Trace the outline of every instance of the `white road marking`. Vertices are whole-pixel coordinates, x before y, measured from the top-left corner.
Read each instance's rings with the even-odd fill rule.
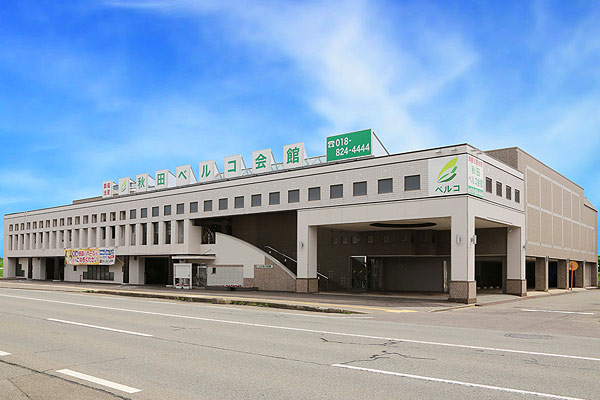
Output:
[[[128,334],[146,337],[153,337],[153,335],[149,334],[142,333],[118,329],[87,324],[51,318],[47,318],[48,321],[52,321],[61,323],[86,327],[115,332]]]
[[[319,330],[270,325],[255,323],[216,319],[210,318],[180,315],[129,309],[111,307],[52,300],[0,294],[0,296],[28,300],[93,308],[142,314],[194,320],[209,322],[214,322],[234,325],[249,326],[282,330],[332,335],[380,340],[419,344],[446,347],[509,353],[572,359],[600,362],[600,358],[539,352],[511,349],[467,345],[397,338],[357,334]]]
[[[0,356],[7,356],[12,354],[7,352],[1,351],[0,352]]]
[[[331,366],[336,367],[349,369],[395,376],[413,379],[457,385],[469,387],[486,389],[505,392],[536,396],[540,397],[565,400],[582,400],[584,399],[563,396],[537,392],[488,385],[473,383],[452,380],[416,375],[395,372],[382,370],[358,367],[341,364],[334,364]]]
[[[67,369],[63,369],[61,370],[57,370],[56,372],[76,378],[94,383],[131,394],[140,392],[142,390],[131,387],[106,380],[88,375]]]
[[[590,315],[594,315],[594,313],[592,312],[579,312],[569,311],[549,310],[528,309],[521,309],[521,311],[526,312],[537,312],[552,313],[571,314]]]
[[[287,315],[299,316],[308,317],[320,318],[339,319],[371,319],[374,317],[366,316],[338,316],[320,315],[306,314],[298,313],[278,312],[278,314]]]

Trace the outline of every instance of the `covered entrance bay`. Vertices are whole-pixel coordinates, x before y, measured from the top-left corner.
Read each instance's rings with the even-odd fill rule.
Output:
[[[169,257],[149,257],[144,259],[145,267],[145,284],[166,285],[172,284],[172,282],[169,282]]]

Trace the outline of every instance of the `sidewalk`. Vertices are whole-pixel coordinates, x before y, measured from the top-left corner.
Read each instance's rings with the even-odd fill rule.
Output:
[[[357,293],[335,292],[315,293],[311,294],[286,292],[212,290],[196,289],[188,290],[171,288],[162,286],[145,286],[93,283],[64,282],[0,279],[0,288],[92,293],[114,295],[157,298],[161,299],[219,304],[243,305],[331,313],[386,313],[435,312],[467,307],[490,305],[523,300],[536,297],[564,294],[567,290],[552,290],[548,292],[529,292],[529,297],[519,297],[494,292],[478,294],[478,303],[469,305],[450,303],[446,294],[408,293],[393,294],[385,293]],[[583,291],[587,289],[574,289],[574,291]]]

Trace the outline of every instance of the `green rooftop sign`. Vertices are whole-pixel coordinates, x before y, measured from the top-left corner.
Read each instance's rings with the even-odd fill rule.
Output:
[[[367,129],[328,137],[326,142],[327,146],[327,162],[371,155],[372,153],[372,138],[373,134],[371,129]]]

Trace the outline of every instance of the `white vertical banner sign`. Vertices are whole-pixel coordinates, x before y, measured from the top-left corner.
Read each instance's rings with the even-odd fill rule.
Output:
[[[283,151],[283,164],[285,169],[289,168],[300,167],[304,166],[306,155],[305,150],[304,143],[297,143],[284,146]]]
[[[199,162],[198,178],[198,182],[207,182],[215,180],[217,174],[219,173],[217,167],[216,163],[214,160]]]
[[[156,171],[156,189],[162,189],[175,186],[176,182],[175,177],[168,169],[166,169],[162,170]]]
[[[136,186],[136,192],[146,192],[146,191],[154,189],[155,185],[155,181],[153,177],[146,173],[142,173],[144,174],[140,174],[136,175],[135,188]]]
[[[468,194],[474,195],[479,197],[483,197],[484,187],[484,176],[483,178],[484,170],[484,162],[471,155],[468,155],[468,161],[467,165],[468,171]]]

